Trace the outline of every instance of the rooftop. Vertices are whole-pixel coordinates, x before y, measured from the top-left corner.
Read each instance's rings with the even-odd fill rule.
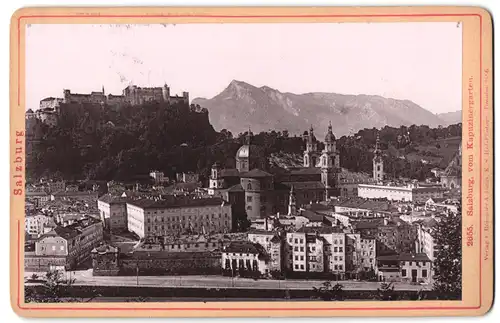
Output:
[[[291,188],[291,186],[293,186],[295,191],[296,190],[300,190],[315,189],[325,189],[325,185],[319,181],[299,181],[295,182],[282,182],[282,184],[287,186]]]
[[[133,205],[145,209],[151,209],[174,208],[194,207],[213,206],[220,206],[226,203],[223,199],[217,197],[211,198],[194,198],[184,197],[166,196],[165,199],[158,200],[150,199],[141,199],[132,201],[128,201],[127,204]]]
[[[255,244],[247,241],[239,241],[237,242],[233,242],[228,246],[225,248],[224,252],[229,253],[237,253],[256,254],[261,254],[263,251],[259,244]]]
[[[114,196],[111,194],[106,194],[102,196],[97,200],[109,204],[116,204],[125,203],[130,200],[129,199],[125,197],[118,196]]]
[[[239,177],[240,175],[239,171],[237,169],[233,168],[234,169],[222,169],[221,172],[221,177]]]
[[[426,262],[430,260],[426,254],[422,253],[417,253],[419,254],[399,254],[382,256],[378,256],[376,260],[383,261],[422,261]]]
[[[246,172],[239,175],[243,178],[261,178],[272,177],[272,175],[262,170],[258,169],[253,169],[248,172]]]

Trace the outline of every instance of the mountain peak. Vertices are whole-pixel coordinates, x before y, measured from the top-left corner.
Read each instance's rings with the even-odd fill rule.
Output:
[[[253,131],[286,130],[291,134],[301,134],[313,124],[319,133],[326,133],[329,124],[327,120],[332,120],[333,132],[337,137],[366,128],[381,128],[386,125],[398,127],[402,125],[423,124],[434,126],[444,123],[436,115],[407,100],[388,99],[380,96],[362,95],[345,95],[323,92],[314,92],[302,94],[285,93],[266,85],[257,87],[246,82],[234,79],[230,83],[226,89],[211,99],[202,101],[200,105],[210,111],[210,121],[215,129],[227,129],[234,133],[246,132],[250,123]]]
[[[239,81],[239,80],[234,79],[230,82],[229,86],[241,86],[239,87],[243,86],[244,87],[251,86],[251,85],[243,81]]]

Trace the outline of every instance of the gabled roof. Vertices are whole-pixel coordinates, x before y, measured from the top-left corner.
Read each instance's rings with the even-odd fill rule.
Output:
[[[262,170],[258,169],[253,169],[248,172],[244,173],[240,175],[243,178],[261,178],[272,177],[272,175]]]
[[[260,254],[261,252],[257,246],[257,244],[245,241],[239,241],[237,242],[233,242],[228,246],[226,247],[225,252],[228,253],[239,253],[256,254]]]
[[[382,225],[381,223],[374,221],[362,221],[355,223],[354,226],[356,230],[369,229],[376,229],[381,225]]]
[[[239,171],[237,169],[233,168],[234,169],[222,169],[221,172],[221,177],[239,177],[240,175]]]
[[[244,192],[243,188],[242,188],[241,184],[238,184],[234,185],[227,189],[228,192]]]
[[[80,232],[72,228],[59,226],[56,226],[54,229],[49,232],[42,235],[39,240],[40,240],[46,237],[53,237],[58,236],[66,240],[74,238],[80,234]]]
[[[314,222],[321,222],[325,221],[325,216],[314,212],[309,210],[301,210],[300,215],[308,219],[309,221]]]
[[[118,196],[114,196],[110,194],[106,194],[102,196],[97,200],[109,204],[125,204],[129,199],[124,197]]]

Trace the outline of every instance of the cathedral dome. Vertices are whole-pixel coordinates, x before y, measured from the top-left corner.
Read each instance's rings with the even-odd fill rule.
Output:
[[[250,152],[250,146],[248,145],[242,145],[238,150],[236,156],[236,158],[249,158]]]
[[[328,132],[325,137],[325,142],[332,142],[336,140],[336,139],[333,133],[332,132]]]

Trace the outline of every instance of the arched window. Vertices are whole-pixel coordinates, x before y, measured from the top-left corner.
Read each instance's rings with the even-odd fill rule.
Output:
[[[323,157],[322,160],[323,166],[326,166],[326,157]]]
[[[247,190],[252,190],[252,186],[251,183],[248,183],[247,186]]]
[[[304,157],[305,164],[308,165],[309,163],[309,159],[307,155]]]

